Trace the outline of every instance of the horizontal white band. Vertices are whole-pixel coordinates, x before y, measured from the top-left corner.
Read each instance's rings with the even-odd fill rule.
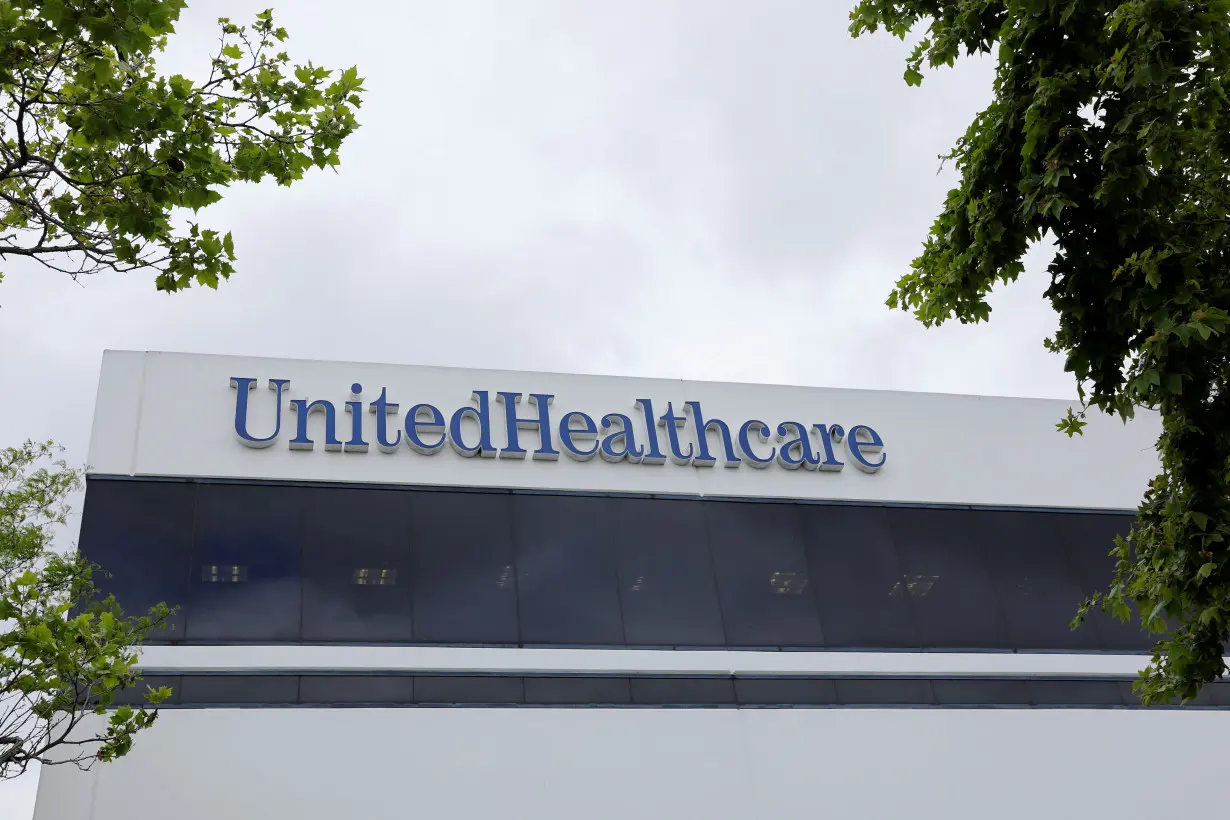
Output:
[[[1142,655],[969,653],[690,651],[615,649],[536,649],[502,648],[230,645],[226,646],[149,646],[141,650],[139,663],[143,669],[177,673],[206,672],[418,672],[536,674],[811,675],[1124,677],[1137,675],[1149,660]]]

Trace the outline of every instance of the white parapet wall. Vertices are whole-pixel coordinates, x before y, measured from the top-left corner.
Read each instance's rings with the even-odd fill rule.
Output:
[[[1071,404],[1063,401],[678,381],[162,353],[107,352],[104,359],[89,460],[94,474],[320,481],[884,502],[1116,509],[1134,509],[1157,463],[1153,446],[1160,428],[1156,414],[1143,413],[1130,424],[1094,414],[1083,436],[1070,439],[1054,429]],[[702,448],[696,432],[700,421],[709,429]]]

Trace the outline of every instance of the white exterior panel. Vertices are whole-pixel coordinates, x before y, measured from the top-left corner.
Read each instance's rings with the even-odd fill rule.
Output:
[[[1158,465],[1153,445],[1160,428],[1156,414],[1146,413],[1127,426],[1107,417],[1093,417],[1083,436],[1070,439],[1054,429],[1070,404],[1063,401],[773,386],[158,353],[106,353],[90,456],[94,474],[350,482],[747,497],[1116,509],[1133,509]],[[504,407],[493,399],[498,391],[553,394],[552,424],[574,409],[597,419],[612,412],[632,418],[639,444],[644,442],[644,422],[634,402],[650,398],[659,417],[670,402],[681,414],[684,401],[700,401],[706,419],[721,418],[734,428],[753,418],[775,427],[782,422],[871,427],[883,438],[886,464],[874,474],[857,470],[845,444],[835,444],[835,455],[846,464],[840,471],[789,470],[775,463],[765,469],[713,467],[585,461],[462,457],[446,446],[435,455],[420,455],[402,443],[394,453],[382,452],[373,442],[375,418],[363,405],[363,436],[372,445],[365,453],[324,450],[322,415],[311,416],[307,428],[316,444],[313,450],[291,450],[297,416],[287,406],[293,400],[328,400],[335,406],[338,438],[348,439],[351,416],[343,410],[353,382],[362,385],[361,401],[371,403],[384,387],[402,415],[389,417],[392,431],[412,405],[428,402],[447,416],[471,402],[472,391],[489,391],[492,440],[497,450],[506,446]],[[246,420],[254,436],[273,431],[277,396],[265,387],[268,379],[286,379],[279,439],[264,449],[244,446],[236,435],[236,400],[231,378],[257,379]],[[526,428],[519,435],[526,450],[537,446],[538,432]],[[521,416],[534,415],[526,399],[518,409]],[[710,449],[721,451],[717,433],[710,433]],[[680,434],[691,444],[691,423]],[[655,430],[666,450],[665,429]]]
[[[84,774],[63,766],[43,769],[35,820],[214,820],[218,818],[395,819],[600,820],[769,817],[898,818],[962,820],[1112,817],[1129,820],[1175,816],[1222,816],[1226,805],[1221,783],[1230,712],[1162,712],[1119,710],[911,709],[406,709],[181,710],[164,712],[155,728],[142,734],[129,757]],[[1140,749],[1182,749],[1182,754],[1140,754]],[[1167,783],[1198,784],[1166,789]]]

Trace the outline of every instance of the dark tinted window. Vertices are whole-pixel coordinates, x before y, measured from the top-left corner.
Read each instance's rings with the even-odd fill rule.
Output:
[[[1027,682],[1032,702],[1037,705],[1123,705],[1124,701],[1117,682],[1112,680],[1100,681],[1092,680],[1035,680]]]
[[[1065,544],[1083,596],[1108,589],[1113,576],[1115,561],[1109,554],[1113,548],[1116,535],[1126,535],[1130,529],[1133,516],[1102,514],[1059,514],[1055,516],[1056,525]],[[1103,649],[1148,651],[1154,642],[1149,635],[1141,630],[1139,618],[1134,610],[1131,620],[1125,623],[1099,610],[1093,610],[1079,630],[1093,632],[1090,639]]]
[[[593,704],[600,705],[605,704],[618,705],[632,702],[628,678],[581,677],[570,678],[554,677],[528,677],[524,679],[526,703],[535,704]]]
[[[1017,705],[1028,705],[1032,701],[1025,681],[1019,680],[963,679],[937,679],[932,682],[937,701],[940,705],[992,705],[996,704]]]
[[[628,644],[689,646],[722,645],[724,638],[701,504],[684,501],[618,498],[610,500],[613,517],[613,531],[619,553],[619,576],[625,635]]]
[[[194,640],[262,640],[291,641],[300,639],[301,582],[300,577],[300,543],[303,509],[307,499],[302,488],[267,486],[201,484],[197,492],[196,537],[186,634]]]
[[[705,510],[727,644],[733,646],[782,646],[815,647],[824,643],[813,589],[804,552],[794,505],[759,503],[727,503],[706,503]]]
[[[904,575],[890,594],[908,597],[924,646],[940,648],[1012,648],[1011,642],[997,596],[982,558],[984,534],[977,528],[968,511],[900,508],[888,510],[888,516]]]
[[[300,678],[299,691],[299,702],[306,704],[347,704],[360,703],[383,704],[414,703],[414,678],[410,676],[370,675],[305,675]]]
[[[480,644],[516,643],[519,639],[515,563],[511,541],[508,494],[421,492],[412,495],[412,583],[415,641],[425,642]]]
[[[618,575],[613,546],[612,505],[604,498],[533,495],[513,496],[514,528],[517,547],[518,591],[522,643],[531,644],[622,644],[624,640],[618,588]]]
[[[920,646],[910,614],[908,596],[902,593],[903,576],[883,509],[851,506],[799,505],[798,512],[806,544],[811,576],[827,644],[836,647],[873,648],[884,647],[907,648]]]
[[[821,705],[838,703],[834,681],[825,679],[741,678],[735,680],[737,702],[746,705]]]
[[[185,483],[90,480],[87,488],[80,538],[80,550],[85,557],[102,567],[103,572],[94,576],[102,595],[113,594],[118,604],[130,615],[141,615],[158,602],[180,608],[188,603],[190,563],[196,485]],[[184,614],[181,608],[168,622],[165,628],[151,634],[150,642],[184,639]]]
[[[719,705],[735,703],[734,686],[730,678],[633,678],[630,683],[633,702],[640,705]]]
[[[180,701],[186,704],[262,704],[282,705],[293,704],[298,701],[299,677],[294,675],[186,675],[182,677]]]
[[[1069,625],[1083,596],[1055,522],[1059,516],[1038,513],[973,511],[966,514],[981,543],[984,557],[1006,616],[1012,647],[1022,649],[1073,649],[1096,648],[1096,636],[1091,629],[1072,630]]]
[[[114,706],[126,705],[137,706],[149,706],[147,695],[151,689],[155,690],[164,687],[169,687],[172,691],[171,696],[158,705],[176,705],[179,701],[181,684],[179,675],[146,675],[134,685],[118,692],[113,702]]]
[[[931,688],[931,681],[915,679],[849,679],[836,681],[837,692],[840,703],[847,705],[926,705],[935,703],[935,697]]]
[[[518,677],[448,676],[420,676],[415,678],[415,697],[417,702],[427,704],[507,704],[524,702],[523,680]]]
[[[303,535],[303,640],[308,641],[378,641],[409,642],[413,641],[410,560],[409,494],[404,492],[329,488],[301,490],[305,504]]]

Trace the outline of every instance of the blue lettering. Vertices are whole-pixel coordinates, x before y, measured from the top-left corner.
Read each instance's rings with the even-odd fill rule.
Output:
[[[498,392],[496,400],[504,405],[506,416],[507,446],[498,453],[500,458],[524,459],[527,451],[519,446],[519,429],[533,429],[538,431],[540,447],[534,451],[532,458],[536,460],[558,460],[560,453],[554,448],[551,435],[550,405],[555,396],[546,394],[529,394],[529,401],[535,408],[537,416],[528,418],[517,417],[516,409],[521,399],[522,393]]]
[[[844,429],[839,425],[826,426],[825,424],[816,424],[811,428],[817,432],[824,450],[824,460],[818,463],[817,468],[822,471],[841,471],[845,463],[838,460],[834,452],[833,441],[841,442],[845,434]]]
[[[276,391],[275,406],[276,410],[274,430],[272,434],[263,438],[254,437],[249,433],[247,423],[249,399],[249,393],[255,385],[257,380],[252,378],[232,377],[229,382],[236,391],[236,404],[234,424],[235,432],[241,443],[252,448],[265,448],[271,446],[280,435],[283,390],[291,383],[286,379],[271,379],[268,383],[269,389]]]
[[[857,425],[850,430],[846,440],[847,449],[857,468],[865,472],[873,473],[879,470],[886,462],[887,455],[882,452],[884,442],[878,433],[870,427],[865,425]],[[881,455],[877,461],[870,461],[866,455]],[[861,435],[866,437],[860,439]]]
[[[724,456],[724,468],[738,468],[742,462],[736,453],[729,426],[722,420],[716,418],[705,421],[700,403],[696,401],[685,402],[685,412],[691,415],[699,452],[691,463],[695,467],[713,467],[717,459],[710,454],[707,436],[711,428],[716,429],[721,439]]]
[[[777,462],[786,469],[796,469],[801,466],[810,470],[816,470],[820,461],[811,448],[809,432],[806,426],[798,422],[786,421],[777,426],[777,441],[781,442],[793,430],[795,437],[780,446],[777,455]]]
[[[638,399],[635,403],[636,407],[641,410],[644,416],[647,436],[648,451],[640,458],[640,463],[655,465],[663,464],[666,458],[660,449],[655,424],[654,413],[651,399]]]
[[[497,451],[492,444],[491,435],[489,397],[487,391],[474,391],[471,398],[479,404],[477,408],[466,406],[455,411],[450,421],[449,432],[449,442],[451,447],[460,454],[467,457],[478,455],[485,458],[495,457]],[[473,418],[479,425],[479,442],[473,446],[465,444],[463,437],[463,421],[467,418]]]
[[[604,432],[610,430],[618,424],[619,429],[605,435],[600,444],[599,454],[602,459],[612,463],[627,460],[634,463],[640,462],[644,456],[644,450],[635,443],[633,423],[628,416],[616,413],[603,416],[601,425]]]
[[[340,451],[343,445],[336,435],[336,409],[332,402],[321,399],[309,402],[305,399],[295,399],[290,402],[292,409],[296,411],[296,436],[288,443],[291,450],[314,450],[314,441],[308,437],[307,428],[309,416],[316,413],[323,413],[325,417],[325,451]]]
[[[363,387],[358,383],[354,383],[351,388],[352,400],[345,402],[346,410],[351,416],[352,435],[349,441],[345,442],[343,448],[344,452],[367,452],[369,448],[368,443],[362,439],[362,409],[363,403],[359,398]]]
[[[769,455],[763,458],[756,454],[751,445],[749,435],[754,433],[761,442],[767,442],[769,437],[768,432],[768,427],[763,421],[755,420],[748,420],[740,428],[737,441],[743,458],[751,466],[758,469],[764,469],[774,461],[776,448],[771,448]]]
[[[578,461],[587,461],[593,458],[599,451],[599,444],[595,441],[598,437],[598,429],[593,418],[582,412],[572,411],[564,415],[559,426],[561,445],[565,453],[571,458]],[[582,449],[576,445],[578,441],[583,442],[593,442],[593,446],[586,449]],[[580,428],[573,428],[574,419],[582,424]]]
[[[402,436],[400,430],[396,430],[396,438],[390,441],[388,437],[388,416],[397,414],[400,405],[387,401],[387,388],[382,387],[379,397],[372,402],[369,407],[370,412],[375,416],[376,430],[376,443],[381,452],[390,453],[396,452],[401,442]]]
[[[408,411],[405,421],[406,440],[411,449],[423,455],[433,455],[441,451],[446,441],[444,416],[438,408],[429,404],[417,404]],[[423,434],[430,435],[438,435],[439,439],[433,443],[425,442],[422,438]],[[428,418],[424,420],[419,417],[424,413],[428,413]]]
[[[674,463],[683,466],[690,464],[694,456],[694,448],[690,442],[688,448],[686,453],[682,451],[678,430],[684,427],[686,420],[686,416],[675,416],[673,408],[673,404],[669,402],[667,410],[659,419],[659,425],[666,430],[671,459]]]

